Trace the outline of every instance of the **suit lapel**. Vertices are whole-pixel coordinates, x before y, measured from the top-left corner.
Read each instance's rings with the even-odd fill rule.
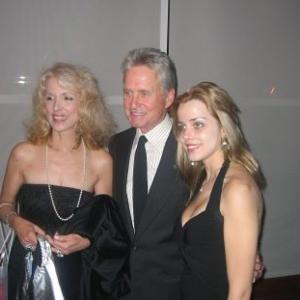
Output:
[[[124,138],[124,142],[120,143],[119,147],[120,146],[122,150],[121,154],[118,158],[118,179],[117,181],[120,185],[116,188],[120,189],[121,197],[121,212],[125,221],[128,233],[133,239],[134,234],[134,230],[132,224],[127,195],[126,187],[127,183],[127,177],[129,162],[130,153],[135,134],[135,130],[133,130],[128,132],[128,137]]]
[[[172,178],[174,175],[175,164],[175,160],[176,142],[174,137],[172,131],[171,131],[166,143],[159,165],[157,170],[151,187],[149,192],[146,206],[142,215],[141,220],[139,225],[136,229],[135,238],[137,239],[147,228],[151,223],[153,219],[159,212],[164,205],[168,198],[164,194],[168,192],[168,188],[166,186],[168,183],[168,178]]]

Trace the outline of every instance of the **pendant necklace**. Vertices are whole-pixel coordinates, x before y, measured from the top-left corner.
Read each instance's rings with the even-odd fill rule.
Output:
[[[51,186],[49,182],[48,167],[48,141],[45,146],[45,161],[46,177],[49,194],[54,211],[58,219],[65,222],[66,221],[70,220],[74,215],[74,213],[65,218],[60,215],[55,204],[54,200]],[[81,138],[81,142],[83,146],[83,170],[82,183],[76,207],[77,209],[79,206],[81,201],[83,190],[85,182],[86,170],[86,147],[84,142]]]

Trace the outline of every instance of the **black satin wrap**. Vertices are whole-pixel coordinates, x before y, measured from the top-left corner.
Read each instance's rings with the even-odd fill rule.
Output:
[[[25,219],[35,224],[45,231],[48,235],[52,236],[56,233],[65,234],[77,233],[91,240],[91,246],[83,251],[78,251],[60,258],[54,254],[53,259],[61,288],[66,300],[114,300],[128,292],[129,272],[128,262],[129,250],[129,240],[126,234],[118,212],[117,204],[109,195],[102,195],[94,196],[91,192],[83,191],[79,208],[74,209],[80,190],[75,188],[51,185],[53,196],[56,201],[56,206],[61,216],[68,217],[73,211],[74,215],[69,221],[62,221],[56,215],[49,197],[48,185],[44,184],[26,183],[21,186],[16,197],[20,209],[18,214]],[[25,256],[27,252],[15,236],[10,255],[8,267],[8,299],[20,299],[25,272]],[[34,265],[39,264],[39,251],[35,251],[36,258]]]
[[[116,202],[109,195],[98,195],[75,211],[73,218],[62,226],[59,230],[60,234],[76,233],[84,237],[90,238],[91,246],[82,252],[83,269],[82,278],[81,299],[105,299],[114,300],[129,292],[129,266],[128,262],[129,254],[129,241],[119,215]]]

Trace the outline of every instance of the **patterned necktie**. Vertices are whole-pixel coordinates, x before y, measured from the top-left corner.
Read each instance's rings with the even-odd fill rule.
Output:
[[[146,137],[142,135],[139,139],[135,154],[134,160],[133,175],[133,199],[134,215],[134,219],[135,229],[138,225],[147,200],[147,194],[148,190],[147,185],[147,160],[145,148],[145,144],[147,141]]]

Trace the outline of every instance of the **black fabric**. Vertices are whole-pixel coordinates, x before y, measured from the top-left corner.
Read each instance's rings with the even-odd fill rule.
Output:
[[[225,250],[223,232],[223,218],[219,208],[223,182],[228,166],[227,160],[223,165],[216,179],[205,211],[193,217],[182,226],[180,221],[181,237],[181,251],[184,258],[185,265],[181,280],[181,299],[186,300],[194,300],[198,299],[205,300],[225,300],[228,296],[228,282],[226,270]]]
[[[88,249],[59,258],[54,255],[54,261],[60,283],[66,300],[116,299],[122,294],[128,292],[128,268],[127,261],[129,248],[128,241],[124,232],[114,200],[109,195],[101,195],[95,196],[91,193],[83,191],[80,208],[73,210],[80,191],[71,187],[52,186],[54,199],[59,199],[56,204],[59,213],[65,217],[74,212],[73,218],[66,222],[60,221],[55,214],[48,193],[47,184],[24,184],[20,189],[17,196],[17,201],[20,205],[20,215],[26,219],[38,225],[49,234],[52,235],[56,232],[62,234],[77,233],[90,239],[93,244]],[[24,262],[25,250],[15,237],[10,257],[8,272],[8,299],[20,299],[18,295],[24,280]]]
[[[179,300],[179,286],[180,276],[183,269],[183,262],[180,253],[178,244],[176,227],[177,221],[180,217],[189,192],[184,184],[176,167],[176,141],[171,131],[165,145],[159,165],[148,193],[148,197],[146,205],[139,224],[135,231],[133,229],[126,189],[127,177],[130,154],[136,132],[133,127],[114,136],[110,144],[110,152],[113,158],[113,194],[120,208],[120,212],[131,240],[130,262],[131,280],[131,292],[129,296],[123,299],[138,300],[151,300],[155,299],[164,300]]]
[[[119,297],[129,292],[129,241],[122,222],[119,215],[117,206],[114,200],[108,196],[100,195],[96,197],[96,203],[91,208],[89,217],[86,223],[86,227],[83,231],[83,236],[86,231],[90,233],[92,241],[92,247],[83,252],[83,261],[85,266],[82,276],[84,280],[82,295],[82,299],[119,299]]]
[[[146,204],[147,198],[148,189],[147,178],[147,159],[145,147],[145,144],[147,141],[146,137],[143,134],[139,139],[134,158],[133,177],[133,198],[134,214],[134,218],[135,228],[137,228],[142,214]]]

